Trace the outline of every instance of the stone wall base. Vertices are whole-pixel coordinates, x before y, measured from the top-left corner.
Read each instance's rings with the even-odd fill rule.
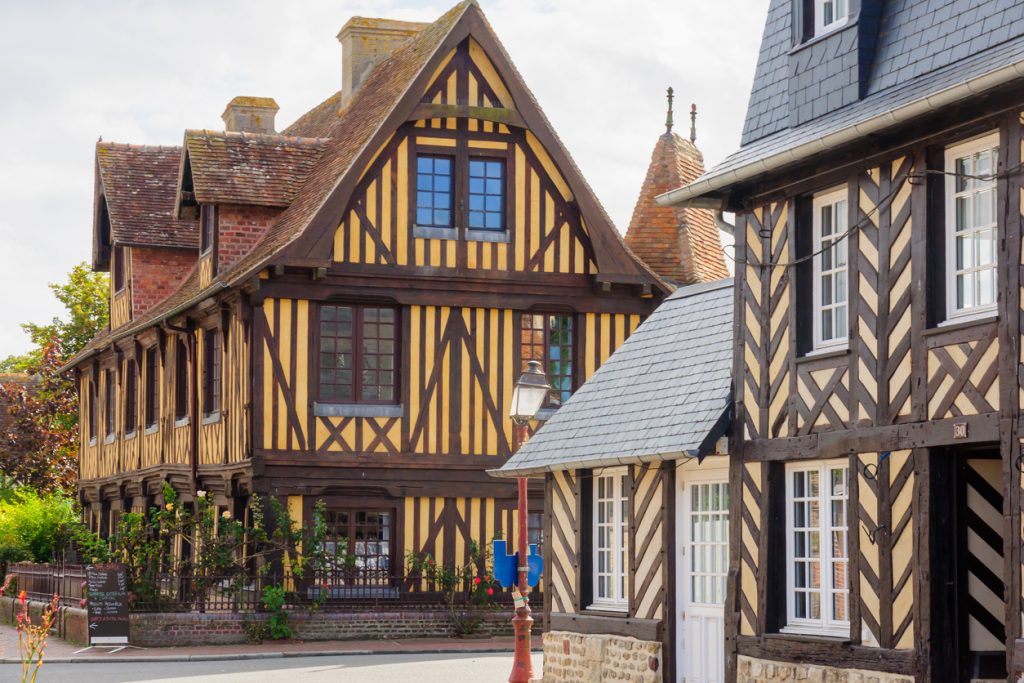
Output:
[[[289,625],[295,639],[306,641],[397,639],[450,637],[454,635],[448,613],[443,610],[350,611],[346,612],[327,611],[311,612],[296,610],[289,613]],[[248,632],[254,624],[267,621],[268,614],[194,613],[132,613],[130,619],[130,640],[133,645],[148,647],[236,644],[249,642]],[[512,636],[511,611],[488,611],[480,613],[481,623],[477,632],[484,637]]]
[[[737,683],[771,683],[777,681],[817,683],[914,683],[913,677],[897,674],[864,670],[840,668],[807,664],[758,659],[740,655],[737,662]]]
[[[659,683],[663,682],[662,646],[660,642],[644,641],[629,637],[606,635],[588,635],[562,631],[551,631],[543,634],[543,683],[578,683],[582,681],[618,681],[636,683]]]

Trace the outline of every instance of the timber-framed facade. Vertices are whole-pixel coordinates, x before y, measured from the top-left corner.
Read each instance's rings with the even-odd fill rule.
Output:
[[[937,21],[921,40],[928,63],[909,61],[903,40],[935,12],[957,13],[949,2],[929,6],[918,24],[909,23],[898,3],[850,2],[846,19],[828,28],[812,21],[822,3],[772,2],[741,151],[692,184],[662,197],[663,202],[720,206],[736,212],[735,421],[731,449],[731,555],[727,637],[730,680],[780,680],[813,670],[825,678],[934,681],[1016,680],[1022,669],[1021,476],[1022,318],[1022,122],[1024,83],[1016,73],[1024,27],[995,3],[979,3],[962,21],[979,37],[958,52],[943,52],[944,25]],[[764,108],[775,92],[784,106]]]
[[[71,361],[81,388],[81,497],[96,531],[110,532],[119,513],[161,503],[161,483],[169,481],[187,505],[201,489],[237,517],[245,514],[250,495],[273,495],[285,502],[294,522],[309,521],[315,500],[324,500],[339,535],[373,541],[355,552],[361,567],[392,577],[401,573],[406,553],[430,552],[439,563],[464,565],[471,542],[514,536],[515,487],[485,475],[511,455],[512,424],[506,413],[513,383],[527,360],[537,356],[559,380],[548,415],[618,347],[667,293],[668,287],[629,252],[550,127],[475,3],[463,2],[431,25],[355,18],[339,34],[345,55],[343,89],[278,134],[272,125],[277,106],[268,98],[235,98],[224,115],[227,132],[187,131],[181,148],[149,148],[99,143],[95,267],[113,271],[111,328]],[[115,199],[141,171],[150,172],[154,221],[127,212]],[[185,267],[166,270],[135,265],[152,250],[180,258]],[[152,302],[140,296],[156,290],[166,294]],[[531,533],[541,534],[541,516],[535,514]]]

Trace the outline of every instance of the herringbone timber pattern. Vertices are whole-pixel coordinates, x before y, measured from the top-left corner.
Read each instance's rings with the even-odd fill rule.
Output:
[[[771,437],[776,438],[789,436],[788,405],[790,386],[790,348],[789,311],[791,304],[789,268],[773,267],[768,272],[768,296],[766,302],[768,309],[767,379],[767,427]],[[771,213],[771,259],[773,263],[785,263],[789,261],[791,252],[789,244],[787,226],[789,214],[787,203],[781,202],[773,205]]]
[[[967,607],[969,626],[969,647],[972,652],[1004,651],[1006,638],[1005,617],[1005,588],[1002,574],[1003,562],[1002,512],[1003,498],[1001,491],[1002,465],[1000,460],[971,459],[966,462],[964,482],[966,488],[967,516]]]
[[[633,500],[631,545],[633,569],[633,578],[630,585],[630,603],[634,617],[644,619],[662,619],[665,602],[665,561],[663,544],[664,502],[664,478],[659,464],[633,466]]]
[[[885,379],[888,403],[886,418],[888,422],[900,422],[910,418],[912,409],[910,372],[911,364],[911,239],[912,229],[910,176],[914,160],[908,156],[893,161],[891,168],[890,192],[896,191],[886,212],[889,224],[887,277],[888,323],[885,340],[886,354],[880,357],[887,358]]]
[[[579,569],[579,553],[576,516],[578,507],[577,502],[576,473],[571,471],[553,472],[550,485],[551,495],[551,538],[548,544],[552,554],[548,564],[551,568],[551,587],[552,611],[562,613],[572,613],[576,611],[576,597],[577,576]]]
[[[764,437],[761,410],[761,381],[764,343],[762,317],[762,283],[760,278],[764,253],[763,242],[761,237],[763,209],[757,208],[747,216],[745,236],[745,265],[743,269],[742,287],[743,317],[743,359],[742,393],[745,411],[743,428],[747,439]]]
[[[917,579],[914,575],[914,458],[912,450],[895,451],[890,455],[888,467],[889,481],[890,520],[889,547],[891,567],[891,584],[887,604],[892,611],[886,636],[888,646],[897,649],[912,649],[914,645],[914,626],[913,617],[914,583]]]
[[[865,453],[858,456],[858,514],[859,552],[858,565],[861,621],[861,630],[865,645],[879,647],[883,641],[881,628],[882,618],[881,551],[879,543],[880,516],[879,512],[880,492],[879,479],[881,463],[878,453]]]
[[[856,277],[851,279],[856,283],[857,309],[857,332],[853,341],[857,351],[857,369],[854,385],[854,403],[855,421],[875,422],[877,409],[881,354],[878,341],[880,295],[879,250],[880,234],[878,208],[880,189],[878,167],[863,172],[858,179],[857,219],[862,226],[857,235],[858,252]]]
[[[742,516],[741,523],[739,599],[740,635],[755,635],[757,631],[759,598],[758,583],[758,572],[760,564],[762,475],[762,463],[758,462],[744,463],[742,470]]]

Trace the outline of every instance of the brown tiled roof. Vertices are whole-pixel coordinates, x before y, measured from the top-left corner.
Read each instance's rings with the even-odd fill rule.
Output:
[[[323,138],[329,136],[340,115],[340,108],[341,92],[340,90],[304,114],[283,131],[282,135]]]
[[[105,197],[110,221],[112,242],[121,244],[189,248],[199,248],[198,224],[197,220],[182,220],[173,217],[182,148],[171,146],[146,146],[99,142],[96,146],[96,159],[100,189]]]
[[[278,135],[199,130],[190,130],[185,133],[184,145],[188,156],[196,200],[201,203],[225,203],[282,207],[289,205],[324,152],[325,140],[321,139]]]
[[[291,202],[252,250],[218,275],[205,291],[199,291],[197,276],[193,272],[177,292],[136,321],[119,329],[117,337],[133,333],[182,310],[221,289],[238,284],[252,277],[274,257],[299,238],[324,207],[334,191],[349,173],[359,172],[353,165],[370,148],[398,105],[468,9],[476,4],[475,0],[463,0],[373,68],[346,109],[338,111],[338,94],[332,96],[303,116],[284,131],[287,136],[317,137],[322,153]],[[609,230],[593,231],[604,242],[599,246],[611,253],[624,274],[638,277],[668,289],[644,264],[630,254],[614,227],[598,204],[599,220],[605,219]],[[578,180],[576,192],[593,194],[570,158],[566,160]],[[69,368],[80,362],[97,347],[91,344],[64,367]],[[528,90],[529,104],[541,111]],[[550,125],[541,113],[541,122],[551,130]],[[508,56],[499,45],[503,58]]]
[[[680,284],[691,284],[714,281],[728,276],[718,229],[711,210],[671,207],[658,205],[654,199],[658,195],[688,183],[703,173],[703,156],[692,142],[674,133],[665,133],[658,139],[625,239],[627,246],[660,276]]]

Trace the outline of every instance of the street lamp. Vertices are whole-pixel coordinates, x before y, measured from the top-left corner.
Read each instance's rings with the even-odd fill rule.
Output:
[[[509,683],[528,683],[533,677],[531,654],[531,630],[533,621],[528,600],[529,589],[527,556],[528,538],[528,512],[527,477],[518,477],[518,541],[517,546],[518,570],[518,590],[522,597],[518,602],[513,619],[515,642],[513,669],[509,679]],[[509,414],[514,424],[514,445],[517,450],[528,439],[528,422],[536,417],[551,389],[540,362],[531,360],[515,385]]]

